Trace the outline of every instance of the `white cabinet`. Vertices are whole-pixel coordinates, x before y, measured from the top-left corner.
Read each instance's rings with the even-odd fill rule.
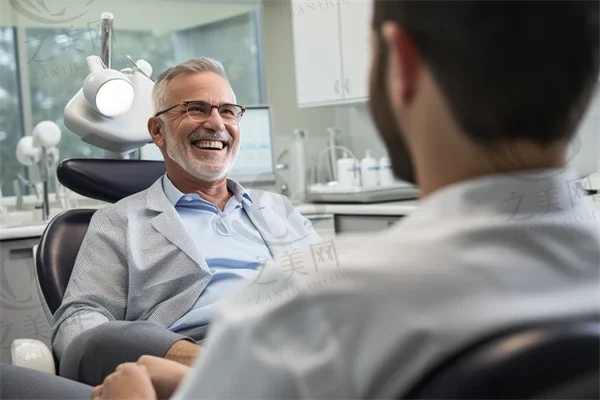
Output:
[[[293,30],[295,57],[297,99],[299,104],[307,104],[326,101],[334,101],[343,99],[342,88],[340,42],[340,33],[338,13],[338,6],[330,3],[325,4],[321,3],[322,8],[315,10],[305,1],[292,1],[295,13],[293,20]]]
[[[370,0],[342,2],[339,7],[340,17],[342,60],[342,70],[344,82],[344,99],[363,99],[368,97],[368,78],[371,56],[371,20],[373,4]]]
[[[50,347],[51,337],[51,328],[44,311],[43,301],[38,292],[34,260],[33,247],[39,243],[39,237],[0,240],[0,295],[1,299],[0,324],[0,363],[11,363],[11,343],[16,339],[20,338],[37,339]]]
[[[368,72],[370,61],[370,31],[372,11],[372,0],[335,0],[307,2],[306,0],[292,0],[292,13],[297,97],[298,106],[305,107],[347,103],[366,100],[368,96]]]
[[[311,223],[315,231],[322,239],[326,240],[335,238],[336,233],[335,229],[334,214],[303,214],[304,217],[308,219]]]
[[[368,215],[335,215],[335,229],[337,234],[359,233],[384,231],[400,220],[403,216],[390,216]]]

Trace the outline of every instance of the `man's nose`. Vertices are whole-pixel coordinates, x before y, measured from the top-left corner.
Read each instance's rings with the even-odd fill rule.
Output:
[[[204,122],[203,126],[209,129],[211,129],[217,132],[222,132],[225,128],[225,126],[223,120],[220,115],[217,108],[212,108],[210,113],[206,121]]]

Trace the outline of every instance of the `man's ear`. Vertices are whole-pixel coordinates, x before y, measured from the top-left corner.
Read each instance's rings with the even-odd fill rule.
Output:
[[[387,47],[388,57],[387,74],[388,72],[387,80],[391,90],[390,95],[391,99],[399,105],[406,105],[411,102],[417,86],[419,70],[422,61],[418,50],[412,39],[401,26],[393,22],[387,22],[382,27],[382,35],[383,41]]]
[[[164,122],[157,117],[151,117],[148,121],[148,130],[151,136],[152,140],[159,149],[163,150],[165,145],[164,131],[165,129]]]

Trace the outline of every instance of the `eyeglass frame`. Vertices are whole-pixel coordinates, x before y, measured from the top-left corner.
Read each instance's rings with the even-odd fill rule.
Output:
[[[209,119],[213,109],[216,108],[220,116],[220,108],[223,106],[233,106],[240,107],[241,111],[240,119],[236,118],[236,121],[239,122],[243,116],[246,110],[244,106],[236,104],[230,103],[224,103],[218,106],[214,105],[202,100],[193,100],[189,101],[185,101],[181,103],[176,104],[171,107],[156,113],[153,117],[157,117],[162,114],[172,110],[179,106],[185,106],[185,112],[189,118],[193,120],[189,115],[187,108],[190,103],[201,102],[207,104],[211,107],[211,110],[207,117],[207,121]]]

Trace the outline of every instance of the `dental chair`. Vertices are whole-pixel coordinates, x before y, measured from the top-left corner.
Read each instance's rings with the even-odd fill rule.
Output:
[[[80,247],[91,219],[96,209],[72,209],[63,212],[52,219],[47,226],[34,252],[36,279],[40,296],[45,301],[44,310],[46,317],[51,324],[53,314],[60,306]],[[100,159],[66,159],[57,167],[57,176],[60,183],[69,189],[83,196],[109,203],[114,203],[128,196],[148,188],[167,171],[163,161]],[[45,344],[40,341],[31,339],[16,339],[11,346],[12,364],[55,374],[58,369],[58,362]]]
[[[534,324],[506,330],[483,339],[458,352],[427,373],[408,393],[400,397],[407,399],[600,399],[600,317],[594,316]]]

